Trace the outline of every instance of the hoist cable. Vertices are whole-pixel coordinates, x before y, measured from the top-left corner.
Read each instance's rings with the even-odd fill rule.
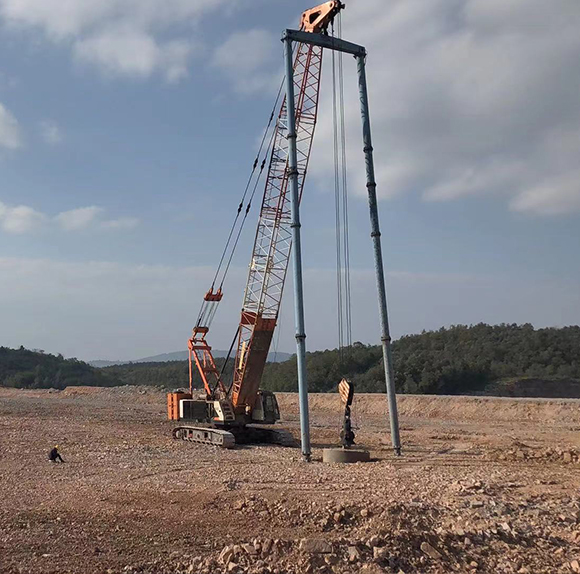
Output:
[[[343,53],[339,52],[339,104],[340,112],[342,160],[343,224],[344,234],[343,238],[344,256],[345,291],[346,345],[348,349],[352,346],[352,315],[351,292],[350,259],[349,220],[348,191],[347,159],[346,144],[345,111],[344,88]],[[342,38],[342,18],[339,12],[338,19],[338,32],[339,38]]]
[[[267,151],[261,164],[260,172],[256,180],[249,200],[246,209],[242,222],[238,230],[237,236],[234,243],[220,286],[220,288],[222,287],[228,272],[245,224],[247,218],[251,208],[252,203],[262,176],[266,163],[267,158],[272,152],[272,148],[276,133],[276,129],[273,129],[271,137],[267,149]]]
[[[338,339],[339,360],[344,363],[348,350],[352,344],[351,282],[350,273],[349,225],[348,208],[348,184],[346,150],[345,110],[343,60],[341,51],[336,57],[334,49],[332,55],[333,109],[333,144],[334,166],[335,206],[336,260]],[[332,25],[332,38],[342,37],[342,22],[339,14],[337,22],[336,35],[334,25]]]
[[[342,353],[344,344],[343,337],[343,311],[342,288],[342,270],[341,225],[341,204],[340,189],[339,166],[339,154],[337,98],[337,76],[336,53],[334,49],[332,51],[332,107],[333,129],[333,143],[334,177],[335,213],[336,267],[337,303],[338,311],[337,315],[338,327],[338,342],[339,358],[341,362],[343,358]],[[331,27],[332,38],[335,39],[334,21]]]
[[[212,394],[216,392],[219,382],[223,380],[223,375],[231,356],[232,351],[238,337],[240,329],[239,325],[235,334],[228,352],[221,369],[218,377],[218,381],[212,392]],[[229,390],[228,393],[229,395]]]
[[[233,236],[249,190],[251,186],[257,168],[259,164],[259,159],[263,149],[278,108],[278,105],[284,84],[284,78],[280,85],[275,102],[270,115],[268,123],[261,140],[258,152],[254,161],[251,173],[246,184],[242,197],[238,206],[237,213],[231,228],[223,251],[211,285],[211,290],[213,290],[220,273],[224,261]],[[203,300],[196,322],[196,326],[200,327],[202,323],[207,317],[207,303],[213,303]],[[230,255],[228,265],[222,277],[220,289],[224,282],[237,244],[237,240]],[[249,210],[249,204],[247,205],[243,222],[246,218]],[[213,313],[211,313],[212,320],[218,305],[214,305]],[[258,179],[264,169],[264,164],[262,163]],[[252,197],[255,192],[256,187],[254,186]],[[239,239],[240,232],[236,238]],[[275,129],[271,132],[275,133]]]
[[[261,163],[259,175],[256,179],[241,223],[238,229],[236,237],[228,259],[226,267],[218,290],[221,290],[228,273],[246,221],[250,211],[253,200],[261,180],[262,175],[266,164],[267,156],[271,153],[270,149],[275,136],[276,130],[273,130],[264,158]],[[205,326],[209,328],[210,327],[219,306],[219,301],[217,301],[207,316]]]
[[[280,97],[283,89],[284,81],[282,81],[276,97],[275,103],[271,112],[267,126],[263,134],[259,149],[253,164],[252,170],[245,187],[243,195],[239,204],[235,218],[230,230],[229,235],[217,268],[212,284],[212,290],[215,285],[233,235],[235,230],[236,225],[241,214],[246,197],[249,190],[258,165],[260,156],[271,126],[274,119]]]
[[[278,105],[285,82],[284,76],[278,90],[277,96],[269,118],[268,124],[264,132],[256,158],[242,197],[238,207],[237,213],[229,233],[225,248],[222,253],[210,290],[213,291],[225,259],[241,213],[245,201],[258,165],[260,156],[277,111],[279,110]],[[265,166],[265,159],[261,165],[260,170],[249,201],[246,207],[246,211],[229,256],[227,265],[220,282],[220,290],[223,286],[240,238],[242,229],[247,218],[257,186]],[[220,301],[209,302],[204,300],[196,322],[196,326],[201,326],[201,321],[204,316],[206,304],[210,305],[213,304],[214,308],[211,317],[213,319]],[[269,155],[269,150],[279,126],[275,125],[271,131],[271,136],[269,146],[265,158]],[[296,43],[293,48],[293,54],[295,55],[300,46]]]

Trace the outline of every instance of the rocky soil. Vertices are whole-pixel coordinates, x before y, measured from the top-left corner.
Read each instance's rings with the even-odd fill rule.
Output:
[[[399,402],[404,456],[397,458],[391,453],[384,397],[365,395],[356,398],[354,410],[358,442],[372,450],[372,463],[348,465],[325,465],[320,461],[323,446],[336,446],[340,420],[337,396],[311,396],[314,463],[303,464],[299,450],[270,446],[244,446],[228,451],[172,441],[163,392],[151,389],[122,387],[114,389],[68,389],[63,392],[0,390],[0,573],[140,573],[144,574],[291,573],[411,573],[415,572],[580,573],[580,410],[578,401],[502,400],[453,397],[401,397]],[[296,397],[285,393],[279,397],[286,427],[299,437]],[[47,461],[48,449],[58,443],[66,464],[52,464]]]

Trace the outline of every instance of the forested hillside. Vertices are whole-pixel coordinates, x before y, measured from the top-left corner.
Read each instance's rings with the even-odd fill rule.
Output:
[[[140,363],[132,363],[107,367],[99,369],[112,377],[120,380],[122,384],[131,385],[145,385],[160,386],[168,388],[176,388],[187,387],[189,384],[189,367],[187,361],[172,361],[170,362]],[[196,369],[194,373],[195,386],[200,389],[201,381]],[[219,367],[223,364],[223,359],[215,359]]]
[[[397,389],[401,393],[460,394],[478,393],[519,396],[580,396],[580,327],[537,329],[530,325],[504,325],[492,326],[481,324],[473,326],[456,326],[404,337],[392,343]],[[131,364],[95,369],[80,361],[19,349],[0,348],[0,385],[29,388],[62,387],[74,385],[112,386],[121,384],[162,386],[169,389],[186,387],[188,383],[188,367],[185,361]],[[381,347],[356,343],[341,354],[336,350],[318,351],[307,354],[309,389],[313,392],[332,392],[342,377],[347,377],[355,383],[358,392],[384,392],[385,386]],[[263,388],[278,391],[295,391],[297,387],[296,357],[285,362],[267,364],[262,383]],[[196,387],[201,388],[199,377],[195,371]],[[232,363],[231,359],[225,373],[231,373]],[[223,365],[223,359],[216,359],[219,368]]]
[[[409,393],[455,394],[484,392],[527,396],[526,379],[530,381],[531,396],[579,396],[580,387],[576,381],[580,379],[580,327],[535,329],[530,325],[504,325],[492,326],[481,324],[473,326],[458,326],[401,338],[392,344],[398,392]],[[381,347],[356,343],[341,356],[337,350],[331,350],[308,353],[307,360],[309,390],[313,392],[325,392],[334,390],[339,380],[346,376],[354,382],[358,392],[383,392],[385,387]],[[126,384],[157,384],[172,388],[187,386],[187,364],[183,362],[128,365],[103,369]],[[295,357],[285,362],[266,366],[262,384],[263,388],[278,391],[296,391],[296,361]]]
[[[404,393],[435,394],[450,394],[484,392],[488,386],[506,379],[521,378],[550,379],[580,379],[580,327],[554,328],[536,330],[530,325],[504,325],[492,326],[480,324],[475,326],[458,326],[401,338],[393,343],[393,352],[397,390]],[[355,343],[352,348],[347,350],[342,361],[337,350],[309,353],[307,360],[310,389],[323,392],[333,389],[342,376],[346,376],[354,382],[359,392],[383,391],[385,387],[381,347]],[[296,378],[296,363],[294,359],[278,365],[269,365],[264,377],[263,386],[273,390],[294,390]]]
[[[37,389],[42,388],[52,388],[63,389],[68,386],[115,386],[121,384],[119,380],[100,370],[94,368],[83,362],[73,359],[64,359],[61,355],[57,356],[28,350],[23,347],[19,349],[11,349],[4,347],[0,347],[0,386]]]

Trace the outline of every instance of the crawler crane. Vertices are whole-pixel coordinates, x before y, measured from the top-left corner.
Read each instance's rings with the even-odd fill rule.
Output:
[[[173,432],[175,438],[230,448],[237,442],[270,442],[286,445],[292,442],[292,436],[285,431],[270,427],[281,417],[274,393],[260,389],[261,380],[279,314],[292,244],[289,182],[287,126],[287,102],[283,97],[272,132],[269,163],[239,324],[232,348],[236,348],[231,379],[226,381],[223,370],[218,369],[207,339],[212,319],[223,296],[222,286],[214,283],[205,295],[201,310],[189,341],[189,393],[170,393],[167,398],[169,419],[182,422]],[[298,43],[294,53],[295,106],[298,155],[298,184],[301,195],[304,186],[317,119],[323,47]],[[326,35],[334,19],[345,6],[339,1],[329,1],[303,13],[301,21],[301,32]],[[196,369],[199,374],[206,394],[201,397],[194,397],[193,376]],[[244,197],[238,208],[238,218],[243,210]],[[251,195],[245,213],[247,217],[251,201]],[[254,170],[260,165],[257,158]],[[262,169],[267,165],[264,158]]]

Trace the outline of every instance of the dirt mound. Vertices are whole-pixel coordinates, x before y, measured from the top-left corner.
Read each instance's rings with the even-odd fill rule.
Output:
[[[399,414],[402,419],[440,419],[448,421],[479,421],[483,422],[502,421],[529,421],[562,424],[580,423],[580,400],[572,399],[518,399],[487,397],[444,396],[422,395],[398,395],[397,399]],[[388,412],[386,394],[357,394],[355,398],[353,409],[358,418],[369,417],[376,419],[384,418]],[[317,415],[339,416],[342,410],[338,394],[309,394],[309,409]],[[298,396],[294,393],[276,393],[283,415],[294,416],[298,414]]]
[[[564,379],[517,378],[508,380],[500,381],[486,387],[485,394],[492,396],[512,397],[553,398],[580,398],[580,381],[573,379]]]

